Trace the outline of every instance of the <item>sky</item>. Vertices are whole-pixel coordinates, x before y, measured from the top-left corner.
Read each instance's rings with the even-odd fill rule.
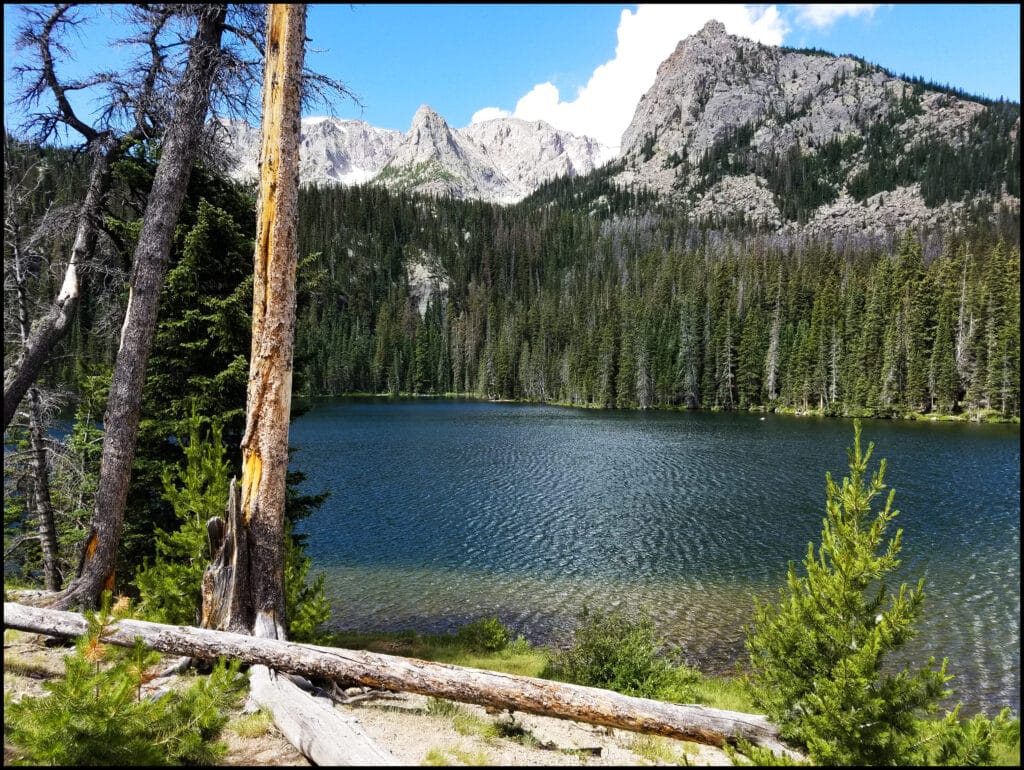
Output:
[[[609,148],[616,148],[642,94],[653,84],[657,68],[682,39],[698,31],[710,18],[724,22],[727,32],[771,45],[817,48],[837,54],[851,53],[900,75],[916,76],[984,97],[1020,102],[1020,4],[891,4],[769,5],[451,4],[309,4],[307,22],[307,66],[342,81],[355,97],[330,105],[310,105],[303,114],[362,119],[377,127],[407,131],[417,108],[426,103],[456,128],[499,115],[546,121],[557,128],[593,137]],[[95,43],[117,32],[102,18],[81,37],[87,51],[61,64],[71,73],[85,66],[116,66],[116,48]],[[16,58],[11,46],[17,7],[5,5],[5,96],[13,92],[9,69]],[[5,98],[5,123],[16,124],[18,119]]]

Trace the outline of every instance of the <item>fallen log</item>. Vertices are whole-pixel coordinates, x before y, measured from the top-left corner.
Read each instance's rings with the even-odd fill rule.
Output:
[[[355,682],[380,689],[409,692],[484,706],[570,720],[718,746],[735,745],[739,738],[801,762],[807,759],[781,741],[778,728],[763,716],[693,705],[678,705],[624,695],[607,690],[376,653],[310,645],[200,628],[173,626],[135,620],[119,620],[101,637],[106,643],[133,646],[136,636],[154,650],[208,659],[222,657],[324,680]],[[86,632],[86,620],[76,613],[37,608],[4,602],[4,627],[51,635],[78,636]]]

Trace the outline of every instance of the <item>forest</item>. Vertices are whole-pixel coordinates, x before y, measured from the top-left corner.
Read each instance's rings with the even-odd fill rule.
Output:
[[[572,187],[600,189],[593,179],[567,181],[568,195],[551,192],[506,209],[475,202],[424,200],[372,186],[345,188],[306,187],[301,191],[300,238],[307,261],[297,337],[298,361],[310,393],[471,394],[484,397],[612,408],[760,409],[876,417],[975,415],[1000,419],[1019,418],[1019,245],[993,234],[944,235],[938,252],[927,258],[919,233],[903,232],[888,249],[842,247],[809,239],[782,247],[769,235],[707,230],[627,194],[597,212],[572,204]],[[418,264],[444,280],[445,290],[409,286],[407,265]]]

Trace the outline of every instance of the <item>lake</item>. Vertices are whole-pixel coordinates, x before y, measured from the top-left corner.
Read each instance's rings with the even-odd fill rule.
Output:
[[[633,611],[647,606],[661,634],[684,649],[688,660],[706,672],[727,672],[745,656],[743,625],[751,620],[754,596],[774,603],[784,585],[788,561],[801,562],[811,541],[817,546],[825,514],[825,471],[838,483],[848,472],[846,450],[853,442],[853,420],[730,413],[613,411],[453,400],[322,399],[292,423],[293,467],[307,474],[302,491],[332,493],[324,505],[296,528],[307,536],[313,574],[325,572],[333,625],[340,629],[450,631],[483,614],[494,614],[535,643],[566,644],[582,607]],[[905,657],[915,663],[948,656],[955,696],[969,713],[1008,705],[1020,712],[1020,426],[863,420],[862,443],[875,442],[871,470],[886,457],[886,483],[895,490],[896,526],[903,529],[902,565],[892,583],[926,581],[924,617]]]

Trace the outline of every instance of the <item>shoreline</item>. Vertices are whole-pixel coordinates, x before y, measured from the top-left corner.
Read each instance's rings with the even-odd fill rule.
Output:
[[[639,408],[607,407],[593,402],[583,403],[554,400],[538,401],[508,398],[493,398],[474,393],[462,393],[450,392],[444,394],[407,392],[397,394],[387,393],[352,392],[339,394],[295,394],[293,401],[303,404],[326,399],[369,399],[393,401],[410,400],[468,401],[481,403],[514,404],[529,406],[550,406],[589,410],[636,413],[641,412],[663,413],[684,412],[715,414],[744,414],[777,415],[831,419],[864,419],[886,421],[929,422],[947,422],[981,424],[997,424],[1020,425],[1020,416],[1002,417],[993,410],[968,410],[955,414],[908,412],[899,414],[877,415],[865,410],[842,413],[833,413],[823,409],[788,407],[755,406],[729,409],[719,407],[695,408],[684,406],[655,406],[645,409]]]

